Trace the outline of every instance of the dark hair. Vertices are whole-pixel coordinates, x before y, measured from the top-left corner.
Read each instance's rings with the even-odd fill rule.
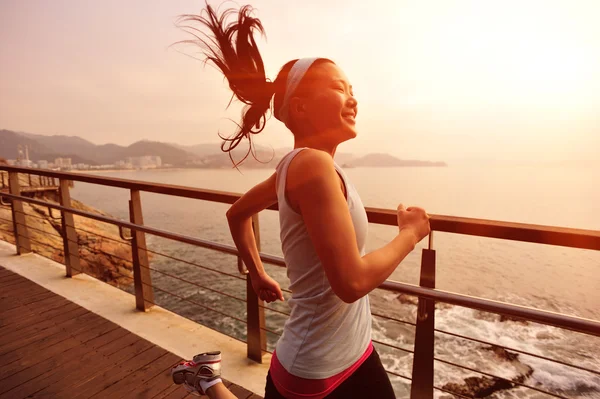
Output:
[[[206,4],[206,15],[181,15],[178,20],[178,27],[194,36],[194,40],[187,40],[179,43],[192,43],[200,46],[206,58],[205,62],[211,61],[224,75],[234,96],[245,104],[237,132],[230,137],[220,137],[224,140],[221,146],[222,151],[227,152],[235,166],[240,165],[251,153],[256,160],[251,135],[260,133],[266,125],[266,114],[271,108],[271,99],[274,95],[274,113],[277,114],[282,104],[286,86],[287,77],[296,60],[289,61],[280,70],[275,81],[271,82],[266,76],[263,61],[253,35],[256,30],[265,36],[265,32],[260,20],[251,16],[253,9],[249,4],[237,11],[233,9],[227,9],[219,16],[211,6]],[[233,159],[231,153],[245,137],[249,140],[249,147],[244,157],[237,164]],[[210,30],[212,36],[188,23],[199,23]],[[227,24],[227,19],[233,14],[237,14],[237,19]]]

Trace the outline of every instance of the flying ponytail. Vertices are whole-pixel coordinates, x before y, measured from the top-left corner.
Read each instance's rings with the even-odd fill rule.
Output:
[[[227,9],[218,16],[214,9],[207,4],[205,12],[199,15],[182,15],[178,20],[178,26],[192,35],[194,39],[181,42],[199,45],[206,57],[205,62],[211,61],[224,75],[234,96],[244,104],[241,121],[237,124],[239,130],[231,137],[220,137],[224,140],[221,146],[222,151],[227,152],[235,166],[244,161],[251,152],[256,159],[252,141],[252,135],[263,131],[266,123],[266,114],[270,109],[271,100],[275,93],[275,85],[266,78],[264,64],[254,37],[255,32],[265,35],[264,29],[260,20],[251,16],[253,9],[250,5],[243,6],[238,12],[234,9]],[[245,155],[239,162],[235,163],[231,153],[241,142],[245,138],[249,139],[249,148]],[[210,35],[193,26],[196,22],[210,30]],[[236,20],[228,23],[229,16],[237,14]]]

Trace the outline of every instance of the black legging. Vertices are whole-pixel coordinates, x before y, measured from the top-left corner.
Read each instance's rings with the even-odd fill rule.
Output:
[[[343,399],[362,398],[395,399],[393,388],[387,374],[375,349],[374,348],[372,353],[355,372],[324,399]],[[270,372],[267,375],[265,393],[265,399],[286,399],[277,390],[270,376]]]

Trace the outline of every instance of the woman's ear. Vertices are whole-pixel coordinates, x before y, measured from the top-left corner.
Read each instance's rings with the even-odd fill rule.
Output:
[[[306,116],[306,105],[304,101],[299,97],[293,97],[290,99],[289,112],[290,114],[294,119],[299,120],[304,119]]]

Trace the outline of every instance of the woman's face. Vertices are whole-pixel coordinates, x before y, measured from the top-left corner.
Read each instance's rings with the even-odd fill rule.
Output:
[[[298,111],[297,117],[309,125],[316,134],[324,134],[340,143],[357,136],[356,128],[357,102],[353,95],[352,87],[343,71],[336,65],[330,62],[324,62],[313,66],[308,72],[299,97],[296,104]]]

